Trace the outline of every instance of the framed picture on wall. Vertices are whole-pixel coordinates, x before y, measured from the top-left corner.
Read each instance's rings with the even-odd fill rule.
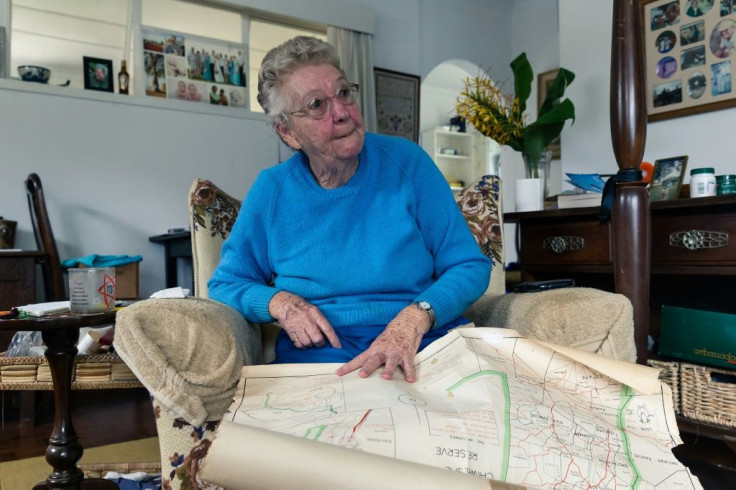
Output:
[[[648,121],[655,121],[684,116],[736,106],[736,93],[733,89],[732,82],[736,65],[732,55],[736,49],[736,4],[731,0],[700,0],[696,2],[675,0],[643,0],[643,18],[645,65]]]
[[[559,69],[554,69],[539,74],[537,77],[537,112],[538,114],[546,97],[549,89],[556,77]],[[554,159],[561,159],[561,137],[559,136],[553,140],[547,148],[553,152],[552,157]]]
[[[404,137],[415,142],[419,142],[419,101],[420,77],[413,75],[374,67],[374,74],[376,94],[376,110],[379,133]]]
[[[86,89],[110,92],[114,92],[114,80],[113,65],[111,60],[89,57],[84,56],[83,60],[84,88]]]

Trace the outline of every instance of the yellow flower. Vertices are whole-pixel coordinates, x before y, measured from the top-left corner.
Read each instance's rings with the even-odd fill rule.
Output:
[[[525,119],[520,110],[519,100],[503,93],[500,87],[484,73],[473,78],[465,78],[464,83],[464,88],[457,100],[456,109],[457,114],[462,116],[482,134],[493,139],[502,145],[522,136],[525,126]]]

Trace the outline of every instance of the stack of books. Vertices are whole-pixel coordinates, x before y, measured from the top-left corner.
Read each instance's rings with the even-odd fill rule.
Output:
[[[602,193],[600,192],[584,192],[582,193],[564,193],[557,196],[557,203],[558,209],[562,209],[584,207],[595,207],[601,205]]]

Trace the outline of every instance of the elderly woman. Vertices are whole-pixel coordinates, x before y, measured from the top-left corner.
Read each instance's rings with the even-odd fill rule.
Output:
[[[222,249],[222,259],[208,284],[210,297],[236,308],[250,322],[263,323],[278,320],[282,327],[276,346],[276,362],[345,362],[337,371],[340,376],[360,368],[360,376],[367,377],[383,366],[382,376],[389,380],[399,366],[408,382],[415,381],[414,358],[417,351],[466,321],[459,315],[487,289],[491,264],[477,246],[443,176],[422,148],[405,139],[367,133],[356,101],[358,86],[348,81],[332,46],[312,37],[297,37],[270,51],[263,60],[258,79],[258,99],[282,140],[297,152],[289,160],[261,172],[249,192],[231,234]]]

